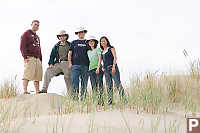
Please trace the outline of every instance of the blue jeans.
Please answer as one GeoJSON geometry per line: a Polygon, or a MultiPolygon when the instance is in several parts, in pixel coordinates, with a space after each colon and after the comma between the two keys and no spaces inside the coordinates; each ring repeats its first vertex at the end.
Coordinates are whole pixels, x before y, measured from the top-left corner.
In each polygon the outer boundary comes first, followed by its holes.
{"type": "Polygon", "coordinates": [[[120,99],[124,98],[125,92],[124,94],[124,90],[121,83],[120,77],[120,73],[117,65],[116,67],[116,71],[113,75],[112,72],[112,66],[111,66],[108,68],[109,67],[105,68],[105,73],[104,71],[106,83],[108,96],[108,104],[112,104],[113,98],[113,79],[115,83],[117,88],[118,88],[120,97],[120,99]]]}
{"type": "Polygon", "coordinates": [[[98,104],[104,104],[103,101],[103,72],[101,68],[100,67],[99,74],[96,74],[96,69],[91,70],[89,71],[90,81],[91,83],[93,96],[97,97],[95,96],[97,96],[98,104]]]}
{"type": "Polygon", "coordinates": [[[79,82],[81,78],[81,99],[82,101],[84,97],[85,98],[87,89],[88,77],[88,66],[82,65],[73,65],[72,68],[72,72],[71,70],[72,76],[72,95],[74,100],[78,100],[79,90],[79,82]]]}

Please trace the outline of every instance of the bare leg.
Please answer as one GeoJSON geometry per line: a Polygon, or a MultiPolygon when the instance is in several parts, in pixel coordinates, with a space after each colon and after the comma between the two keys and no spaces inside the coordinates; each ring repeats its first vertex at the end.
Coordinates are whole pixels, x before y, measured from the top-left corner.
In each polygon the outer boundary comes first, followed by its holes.
{"type": "Polygon", "coordinates": [[[36,90],[36,94],[38,94],[39,90],[39,81],[34,81],[34,85],[36,90]]]}
{"type": "Polygon", "coordinates": [[[23,83],[24,92],[27,92],[27,87],[29,82],[30,81],[25,79],[24,78],[23,83]]]}

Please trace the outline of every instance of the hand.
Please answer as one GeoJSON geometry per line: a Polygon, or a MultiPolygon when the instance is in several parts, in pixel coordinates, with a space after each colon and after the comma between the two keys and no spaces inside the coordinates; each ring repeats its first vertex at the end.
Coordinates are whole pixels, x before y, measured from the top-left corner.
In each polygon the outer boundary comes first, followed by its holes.
{"type": "Polygon", "coordinates": [[[69,67],[68,67],[71,71],[72,69],[72,63],[69,63],[69,67]]]}
{"type": "Polygon", "coordinates": [[[96,74],[99,74],[99,68],[96,69],[96,74]]]}
{"type": "Polygon", "coordinates": [[[27,58],[28,59],[24,59],[24,63],[28,63],[29,59],[27,58]]]}
{"type": "Polygon", "coordinates": [[[116,70],[116,68],[114,67],[112,67],[112,74],[115,74],[116,70]]]}
{"type": "Polygon", "coordinates": [[[117,92],[118,90],[118,88],[116,87],[114,87],[114,92],[117,92]]]}
{"type": "Polygon", "coordinates": [[[49,67],[48,68],[48,69],[52,69],[53,67],[53,65],[51,63],[49,67]]]}
{"type": "Polygon", "coordinates": [[[104,73],[105,70],[102,66],[102,70],[104,73]]]}

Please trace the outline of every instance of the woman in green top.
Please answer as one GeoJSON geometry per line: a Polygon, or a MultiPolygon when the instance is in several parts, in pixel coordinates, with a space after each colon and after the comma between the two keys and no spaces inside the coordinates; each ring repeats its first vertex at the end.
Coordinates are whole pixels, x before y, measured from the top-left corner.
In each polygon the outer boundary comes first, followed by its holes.
{"type": "Polygon", "coordinates": [[[103,98],[103,72],[101,68],[102,68],[101,63],[102,59],[101,54],[101,49],[97,47],[98,43],[94,36],[90,36],[86,43],[88,44],[89,48],[88,52],[87,52],[89,59],[90,64],[89,65],[89,75],[92,88],[93,96],[99,96],[97,97],[98,101],[98,104],[104,105],[103,98]]]}

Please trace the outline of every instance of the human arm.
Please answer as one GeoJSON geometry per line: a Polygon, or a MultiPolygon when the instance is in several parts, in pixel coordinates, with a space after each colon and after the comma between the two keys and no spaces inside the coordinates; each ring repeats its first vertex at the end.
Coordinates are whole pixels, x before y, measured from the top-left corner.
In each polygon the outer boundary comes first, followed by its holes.
{"type": "MultiPolygon", "coordinates": [[[[41,47],[40,45],[40,50],[39,57],[39,58],[42,63],[42,56],[41,47]]],[[[39,41],[39,45],[40,44],[40,40],[38,36],[39,41]]]]}
{"type": "Polygon", "coordinates": [[[22,55],[24,59],[24,62],[28,62],[27,53],[27,33],[25,32],[21,37],[20,46],[20,50],[22,55]]]}
{"type": "Polygon", "coordinates": [[[96,70],[96,74],[99,74],[99,70],[101,66],[102,59],[101,54],[98,54],[98,58],[99,58],[98,62],[98,66],[96,70]]]}
{"type": "Polygon", "coordinates": [[[116,71],[117,58],[115,48],[111,48],[111,51],[113,55],[114,59],[113,60],[112,73],[114,74],[116,71]]]}
{"type": "Polygon", "coordinates": [[[71,49],[68,53],[68,58],[69,68],[71,71],[72,67],[72,52],[71,49]]]}
{"type": "Polygon", "coordinates": [[[49,60],[48,65],[49,63],[49,68],[52,68],[55,63],[56,53],[56,47],[55,45],[52,49],[49,60]]]}

